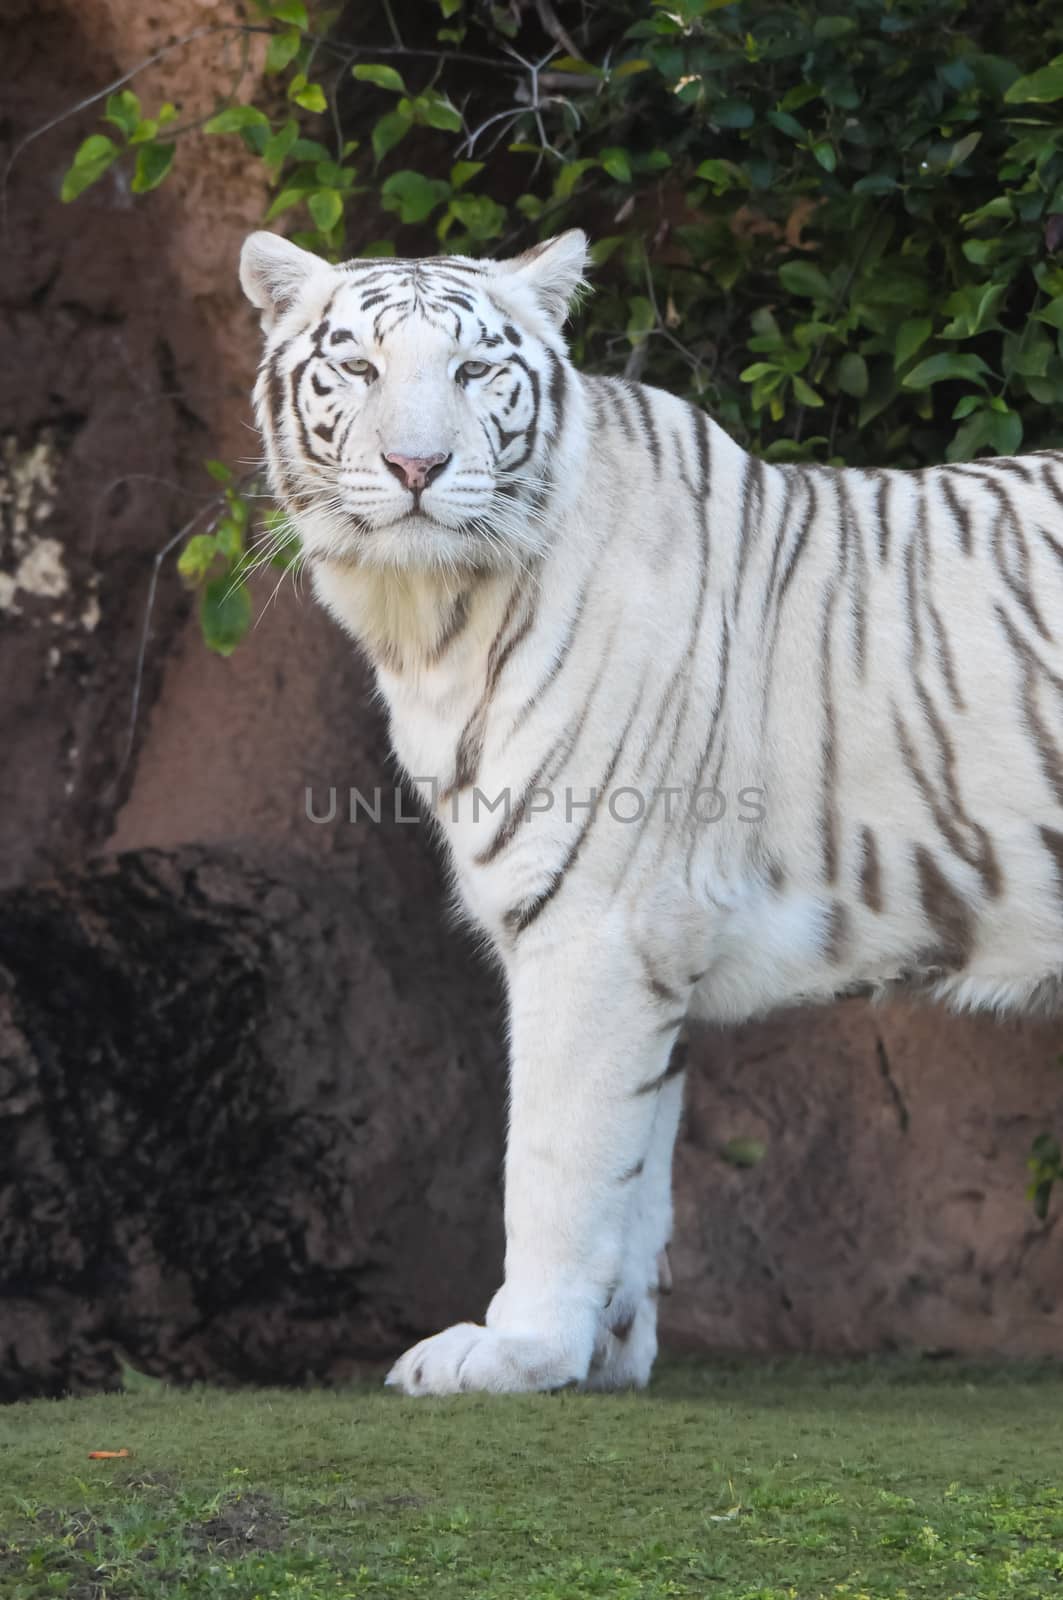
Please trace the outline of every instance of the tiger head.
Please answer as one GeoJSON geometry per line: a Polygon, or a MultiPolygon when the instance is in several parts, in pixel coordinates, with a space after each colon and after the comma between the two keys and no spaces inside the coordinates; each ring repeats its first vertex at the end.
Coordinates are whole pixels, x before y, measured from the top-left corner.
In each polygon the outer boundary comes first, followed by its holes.
{"type": "Polygon", "coordinates": [[[511,260],[486,261],[457,256],[410,260],[371,258],[334,266],[269,232],[253,233],[242,248],[241,281],[248,298],[261,312],[266,345],[254,396],[274,492],[295,521],[308,559],[378,568],[490,569],[523,562],[543,548],[547,533],[543,509],[557,474],[556,455],[568,404],[575,399],[575,377],[560,333],[571,299],[582,283],[587,251],[585,235],[574,229],[511,260]]]}

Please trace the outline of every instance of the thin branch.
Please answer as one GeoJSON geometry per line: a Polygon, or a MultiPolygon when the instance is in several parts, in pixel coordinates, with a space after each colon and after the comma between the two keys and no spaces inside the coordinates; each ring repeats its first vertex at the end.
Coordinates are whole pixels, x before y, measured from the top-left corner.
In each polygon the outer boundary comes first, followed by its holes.
{"type": "MultiPolygon", "coordinates": [[[[234,24],[207,24],[195,29],[155,51],[99,90],[85,97],[28,133],[15,145],[0,176],[0,233],[9,243],[8,188],[11,172],[30,144],[71,118],[114,93],[151,66],[192,42],[204,37],[229,33],[274,36],[277,30],[269,25],[234,24]]],[[[496,57],[488,57],[456,51],[442,51],[412,48],[401,45],[357,45],[305,31],[304,36],[316,46],[346,58],[345,66],[360,58],[399,56],[414,59],[428,59],[434,62],[451,61],[488,67],[497,72],[518,74],[521,68],[496,57]]]]}
{"type": "Polygon", "coordinates": [[[144,482],[153,484],[190,498],[197,498],[205,501],[218,498],[214,491],[205,493],[186,488],[174,480],[143,472],[134,472],[115,477],[99,492],[95,501],[87,556],[91,559],[94,554],[98,533],[100,516],[108,498],[117,488],[132,482],[144,482]]]}
{"type": "Polygon", "coordinates": [[[160,569],[167,555],[190,534],[204,514],[212,506],[221,507],[225,500],[222,493],[213,496],[207,506],[201,507],[157,552],[154,557],[138,648],[125,750],[115,780],[117,786],[129,766],[134,746],[144,673],[146,655],[160,569]]]}
{"type": "Polygon", "coordinates": [[[389,0],[382,0],[383,5],[389,28],[397,48],[404,49],[403,41],[389,0]]]}
{"type": "Polygon", "coordinates": [[[147,68],[171,54],[176,50],[201,37],[232,31],[244,31],[243,26],[210,24],[198,28],[154,52],[100,90],[84,98],[30,132],[16,144],[5,165],[0,184],[0,222],[5,240],[9,239],[7,197],[9,177],[15,164],[31,143],[72,117],[115,92],[147,68]]]}

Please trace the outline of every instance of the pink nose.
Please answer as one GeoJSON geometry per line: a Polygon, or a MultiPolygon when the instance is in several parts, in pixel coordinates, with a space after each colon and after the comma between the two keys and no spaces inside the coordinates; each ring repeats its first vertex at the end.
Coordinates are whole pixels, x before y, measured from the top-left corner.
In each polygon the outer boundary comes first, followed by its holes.
{"type": "Polygon", "coordinates": [[[449,454],[438,453],[423,457],[412,457],[397,453],[385,453],[383,458],[390,471],[409,489],[417,493],[423,490],[442,472],[450,458],[449,454]]]}

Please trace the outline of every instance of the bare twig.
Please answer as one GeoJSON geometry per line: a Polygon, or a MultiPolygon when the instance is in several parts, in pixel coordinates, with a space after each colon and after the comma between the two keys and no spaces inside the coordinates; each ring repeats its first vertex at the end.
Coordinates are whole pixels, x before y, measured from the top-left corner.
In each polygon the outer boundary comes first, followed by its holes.
{"type": "Polygon", "coordinates": [[[206,506],[200,508],[156,553],[154,557],[144,612],[136,662],[125,749],[115,780],[116,784],[120,782],[128,767],[133,751],[137,726],[147,649],[160,569],[167,555],[191,533],[203,515],[213,507],[217,507],[219,516],[224,500],[223,493],[213,495],[206,506]]]}
{"type": "Polygon", "coordinates": [[[79,101],[27,134],[16,144],[9,157],[0,180],[0,222],[5,240],[9,239],[7,201],[8,181],[14,166],[31,143],[67,120],[118,90],[147,68],[171,54],[176,50],[204,36],[233,31],[237,25],[208,24],[198,28],[154,52],[104,87],[79,101]]]}
{"type": "Polygon", "coordinates": [[[117,488],[132,482],[147,482],[185,496],[206,501],[216,499],[217,495],[212,491],[205,493],[188,489],[175,481],[152,474],[140,472],[119,475],[112,479],[97,495],[94,507],[87,555],[91,559],[94,555],[98,533],[99,519],[106,501],[117,488]]]}
{"type": "Polygon", "coordinates": [[[582,59],[582,53],[572,40],[558,17],[550,0],[537,0],[536,7],[539,20],[543,30],[573,58],[582,59]]]}

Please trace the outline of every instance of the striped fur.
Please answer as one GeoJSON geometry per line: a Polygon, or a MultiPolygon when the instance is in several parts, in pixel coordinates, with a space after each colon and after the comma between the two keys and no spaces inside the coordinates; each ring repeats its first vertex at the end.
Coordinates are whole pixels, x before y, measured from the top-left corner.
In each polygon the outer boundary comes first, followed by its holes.
{"type": "Polygon", "coordinates": [[[654,1359],[658,1260],[671,1232],[670,1163],[683,1079],[681,1031],[687,1018],[738,1021],[779,1005],[913,985],[961,1008],[1056,1005],[1063,968],[1063,452],[901,473],[769,465],[748,456],[701,412],[661,391],[573,370],[559,328],[583,269],[583,237],[569,234],[514,262],[364,262],[331,269],[264,235],[248,243],[244,280],[268,327],[256,402],[277,493],[302,532],[319,596],[375,660],[399,758],[413,777],[429,780],[463,903],[506,965],[512,1037],[506,1280],[485,1318],[424,1341],[398,1363],[392,1381],[410,1393],[644,1383],[654,1359]],[[412,515],[411,497],[380,460],[386,451],[451,457],[412,515]],[[374,379],[345,377],[336,358],[351,352],[374,365],[374,379]],[[487,375],[464,381],[468,361],[487,363],[487,375]]]}

